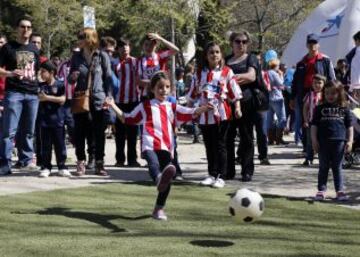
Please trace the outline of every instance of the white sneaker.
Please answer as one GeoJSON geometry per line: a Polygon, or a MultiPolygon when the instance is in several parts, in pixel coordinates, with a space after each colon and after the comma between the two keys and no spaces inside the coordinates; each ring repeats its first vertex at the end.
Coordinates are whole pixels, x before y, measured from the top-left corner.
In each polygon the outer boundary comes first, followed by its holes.
{"type": "Polygon", "coordinates": [[[70,177],[73,175],[68,171],[70,170],[65,169],[61,169],[58,171],[58,175],[62,177],[70,177]]]}
{"type": "Polygon", "coordinates": [[[208,176],[208,177],[201,181],[200,184],[200,185],[205,186],[212,186],[215,182],[215,178],[211,176],[208,176]]]}
{"type": "Polygon", "coordinates": [[[212,187],[215,188],[224,188],[225,186],[225,181],[223,179],[219,178],[217,178],[213,184],[212,187]]]}
{"type": "Polygon", "coordinates": [[[41,168],[35,165],[37,164],[31,163],[27,164],[29,165],[20,168],[20,171],[26,171],[30,172],[35,171],[39,171],[40,169],[41,168]]]}
{"type": "Polygon", "coordinates": [[[44,178],[50,177],[49,176],[51,172],[49,169],[44,169],[40,171],[39,176],[39,177],[44,178]]]}

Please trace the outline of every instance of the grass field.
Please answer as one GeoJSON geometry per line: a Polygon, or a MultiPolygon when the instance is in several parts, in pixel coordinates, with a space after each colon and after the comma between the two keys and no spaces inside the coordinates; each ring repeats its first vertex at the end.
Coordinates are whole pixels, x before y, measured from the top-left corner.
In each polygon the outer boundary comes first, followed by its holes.
{"type": "Polygon", "coordinates": [[[281,198],[265,197],[266,207],[264,215],[261,220],[254,224],[235,225],[232,221],[227,210],[227,205],[231,189],[217,190],[188,185],[174,186],[168,204],[167,212],[169,217],[169,222],[155,221],[149,217],[154,201],[155,187],[145,184],[139,185],[116,183],[78,189],[51,191],[0,197],[0,257],[94,257],[157,256],[184,257],[193,256],[200,257],[207,256],[284,257],[320,257],[360,256],[360,212],[330,204],[310,204],[304,201],[291,201],[281,198]]]}

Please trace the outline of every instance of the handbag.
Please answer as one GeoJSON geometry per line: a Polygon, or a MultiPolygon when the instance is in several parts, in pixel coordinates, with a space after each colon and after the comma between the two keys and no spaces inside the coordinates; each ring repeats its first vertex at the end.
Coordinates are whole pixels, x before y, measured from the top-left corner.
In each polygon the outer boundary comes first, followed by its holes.
{"type": "Polygon", "coordinates": [[[71,110],[73,114],[77,114],[89,112],[90,110],[90,94],[92,75],[92,68],[91,70],[90,68],[87,82],[87,86],[86,90],[80,90],[76,91],[75,89],[74,95],[72,99],[71,106],[71,110]]]}

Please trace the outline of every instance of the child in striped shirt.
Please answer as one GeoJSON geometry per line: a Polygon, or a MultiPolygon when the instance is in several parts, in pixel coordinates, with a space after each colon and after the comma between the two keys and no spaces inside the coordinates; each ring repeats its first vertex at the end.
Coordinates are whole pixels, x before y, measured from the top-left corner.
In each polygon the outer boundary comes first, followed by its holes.
{"type": "Polygon", "coordinates": [[[142,125],[142,143],[141,147],[142,153],[148,164],[150,175],[157,184],[158,195],[153,213],[153,218],[159,220],[168,220],[164,210],[165,204],[170,191],[172,180],[176,173],[176,168],[171,164],[173,158],[175,142],[174,141],[175,136],[174,133],[175,127],[182,123],[190,121],[195,117],[207,111],[213,107],[206,105],[196,108],[189,108],[168,102],[167,98],[171,91],[171,83],[165,72],[158,72],[152,77],[148,94],[149,98],[141,103],[130,113],[125,113],[117,107],[112,99],[107,99],[106,104],[114,110],[120,120],[126,124],[138,125],[142,125]]]}
{"type": "Polygon", "coordinates": [[[304,120],[303,127],[307,130],[306,137],[306,157],[303,163],[304,166],[308,166],[312,165],[314,157],[314,153],[312,147],[311,133],[309,124],[311,124],[316,106],[320,104],[322,99],[322,90],[326,82],[326,78],[320,74],[316,74],[313,79],[312,88],[310,92],[306,94],[304,99],[303,116],[303,122],[304,120]]]}

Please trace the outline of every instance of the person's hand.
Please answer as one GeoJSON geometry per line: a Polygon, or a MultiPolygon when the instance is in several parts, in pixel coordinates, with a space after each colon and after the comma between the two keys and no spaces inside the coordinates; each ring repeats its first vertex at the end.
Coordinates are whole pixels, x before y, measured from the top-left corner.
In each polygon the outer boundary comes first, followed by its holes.
{"type": "Polygon", "coordinates": [[[308,122],[304,122],[303,127],[305,128],[309,128],[309,123],[308,122]]]}
{"type": "Polygon", "coordinates": [[[291,110],[295,110],[295,100],[290,100],[289,105],[289,106],[291,110]]]}
{"type": "Polygon", "coordinates": [[[345,146],[345,151],[346,153],[350,153],[352,151],[353,143],[352,141],[348,141],[345,146]]]}
{"type": "Polygon", "coordinates": [[[80,72],[78,71],[73,71],[70,76],[71,80],[73,81],[77,81],[79,77],[80,72]]]}
{"type": "Polygon", "coordinates": [[[236,108],[235,111],[235,117],[236,119],[240,119],[242,116],[242,112],[240,108],[236,108]]]}
{"type": "Polygon", "coordinates": [[[162,38],[159,34],[155,33],[148,33],[147,36],[152,40],[156,40],[157,41],[162,39],[162,38]]]}
{"type": "Polygon", "coordinates": [[[25,74],[23,70],[17,69],[14,70],[9,72],[7,76],[8,77],[20,77],[18,78],[24,77],[25,74]]]}
{"type": "Polygon", "coordinates": [[[207,105],[203,105],[197,108],[196,107],[195,114],[197,116],[198,116],[205,112],[210,111],[208,110],[213,110],[214,108],[214,106],[212,104],[208,103],[207,105]]]}
{"type": "Polygon", "coordinates": [[[318,153],[319,151],[319,142],[316,140],[312,142],[312,146],[314,151],[314,153],[318,153]]]}
{"type": "Polygon", "coordinates": [[[104,107],[106,108],[113,107],[111,106],[115,105],[114,99],[111,97],[106,97],[104,104],[104,107]]]}
{"type": "Polygon", "coordinates": [[[48,99],[47,93],[46,95],[44,92],[40,92],[38,95],[39,99],[41,102],[49,100],[48,99]]]}

